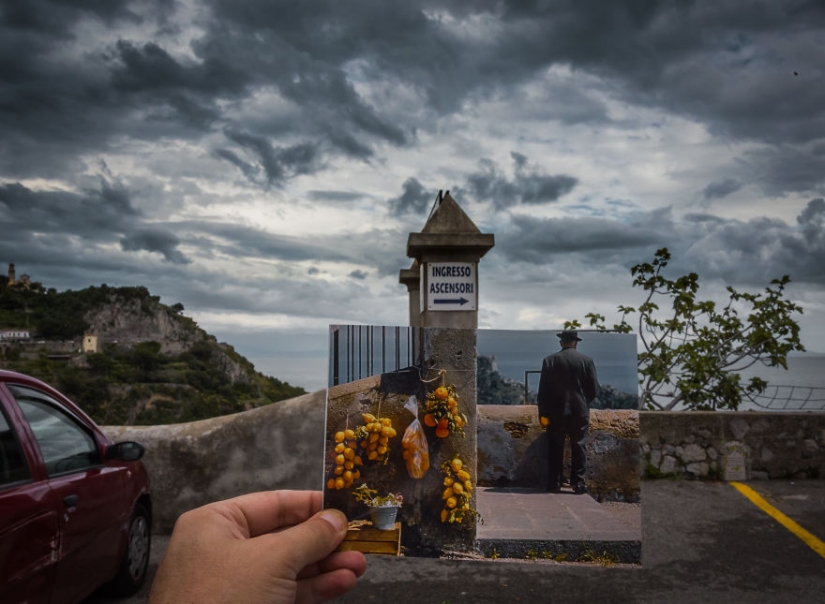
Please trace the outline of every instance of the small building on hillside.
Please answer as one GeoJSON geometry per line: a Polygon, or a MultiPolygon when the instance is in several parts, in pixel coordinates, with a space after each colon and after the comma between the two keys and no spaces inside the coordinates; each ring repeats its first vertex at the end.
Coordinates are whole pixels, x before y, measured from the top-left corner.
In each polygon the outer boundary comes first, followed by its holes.
{"type": "Polygon", "coordinates": [[[85,334],[83,338],[82,351],[85,353],[98,353],[98,336],[91,334],[85,334]]]}

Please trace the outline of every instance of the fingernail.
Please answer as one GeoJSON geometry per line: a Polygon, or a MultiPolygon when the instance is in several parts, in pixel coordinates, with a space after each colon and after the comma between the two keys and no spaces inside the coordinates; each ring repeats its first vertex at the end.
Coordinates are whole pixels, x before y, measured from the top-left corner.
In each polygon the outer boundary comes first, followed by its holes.
{"type": "Polygon", "coordinates": [[[330,509],[318,513],[319,517],[330,524],[339,532],[343,530],[347,524],[347,520],[344,514],[338,510],[330,509]]]}

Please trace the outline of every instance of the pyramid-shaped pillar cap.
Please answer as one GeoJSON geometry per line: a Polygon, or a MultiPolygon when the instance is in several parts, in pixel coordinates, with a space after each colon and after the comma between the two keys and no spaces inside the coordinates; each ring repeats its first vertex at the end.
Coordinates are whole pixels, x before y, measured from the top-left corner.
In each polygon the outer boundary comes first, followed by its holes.
{"type": "Polygon", "coordinates": [[[410,233],[407,246],[407,256],[415,259],[419,262],[435,261],[448,259],[458,261],[476,262],[494,246],[494,234],[483,234],[447,191],[446,194],[439,193],[432,211],[421,233],[410,233]]]}

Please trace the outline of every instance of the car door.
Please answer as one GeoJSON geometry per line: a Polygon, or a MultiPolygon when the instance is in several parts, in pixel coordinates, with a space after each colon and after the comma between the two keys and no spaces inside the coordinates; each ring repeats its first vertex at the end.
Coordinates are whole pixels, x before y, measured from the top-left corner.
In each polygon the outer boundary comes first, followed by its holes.
{"type": "Polygon", "coordinates": [[[3,399],[2,385],[0,385],[0,597],[3,603],[14,604],[26,602],[32,604],[46,604],[50,601],[58,557],[59,539],[58,516],[53,504],[51,490],[35,463],[33,448],[21,440],[20,433],[14,423],[20,419],[3,399]]]}
{"type": "Polygon", "coordinates": [[[57,507],[60,530],[60,545],[52,601],[57,602],[77,601],[113,577],[117,568],[124,527],[128,518],[128,505],[124,500],[125,469],[116,465],[109,467],[103,464],[101,448],[93,430],[51,396],[33,388],[7,384],[38,446],[53,498],[57,507]]]}

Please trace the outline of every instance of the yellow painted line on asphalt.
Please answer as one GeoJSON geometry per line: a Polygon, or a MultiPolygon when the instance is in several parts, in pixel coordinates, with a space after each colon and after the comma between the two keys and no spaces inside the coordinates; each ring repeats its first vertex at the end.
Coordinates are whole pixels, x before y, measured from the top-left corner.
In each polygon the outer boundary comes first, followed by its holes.
{"type": "Polygon", "coordinates": [[[757,492],[745,484],[738,482],[730,482],[730,484],[755,505],[778,522],[808,545],[812,549],[823,558],[825,558],[825,543],[814,535],[805,529],[796,522],[771,505],[757,492]]]}

